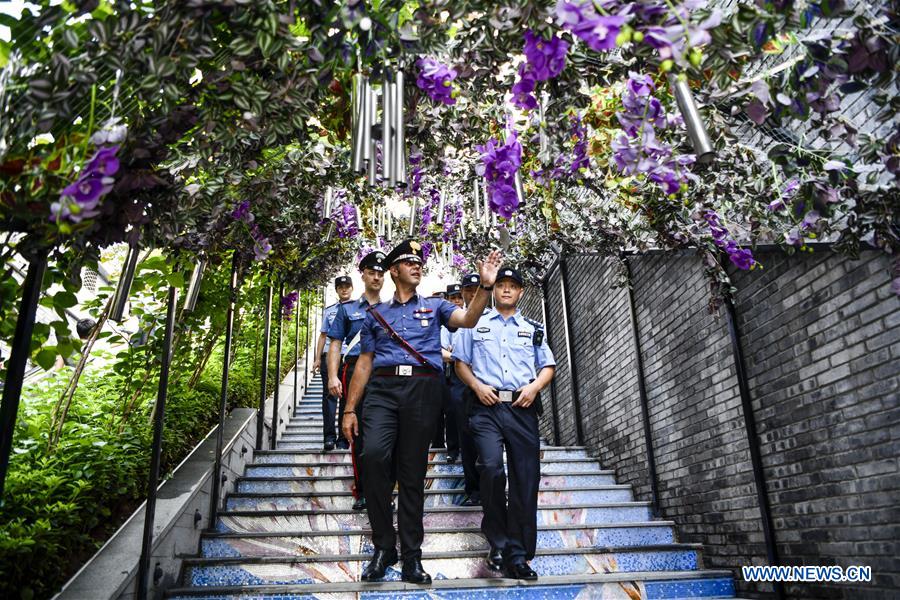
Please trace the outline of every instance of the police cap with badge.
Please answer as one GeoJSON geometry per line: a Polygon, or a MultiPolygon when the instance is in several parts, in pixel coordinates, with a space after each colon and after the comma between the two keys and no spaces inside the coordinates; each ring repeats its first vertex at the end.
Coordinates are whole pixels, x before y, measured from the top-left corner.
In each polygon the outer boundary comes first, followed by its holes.
{"type": "Polygon", "coordinates": [[[384,253],[379,250],[368,253],[360,262],[358,266],[359,270],[362,271],[368,268],[376,271],[383,272],[386,270],[385,263],[386,258],[384,253]]]}
{"type": "Polygon", "coordinates": [[[446,295],[448,298],[457,295],[461,295],[462,286],[459,284],[449,284],[446,289],[446,295]]]}
{"type": "Polygon", "coordinates": [[[352,286],[352,279],[348,276],[340,276],[335,279],[334,284],[335,288],[344,285],[348,285],[352,286]]]}
{"type": "Polygon", "coordinates": [[[525,284],[522,276],[520,272],[512,267],[508,266],[502,266],[498,271],[496,278],[496,282],[506,278],[511,279],[518,283],[521,287],[525,284]]]}
{"type": "MultiPolygon", "coordinates": [[[[521,286],[524,286],[524,279],[518,270],[510,266],[502,266],[498,271],[496,279],[497,284],[504,279],[511,279],[516,282],[521,286]]],[[[532,341],[534,346],[539,346],[543,343],[544,333],[543,323],[527,318],[524,319],[534,326],[535,330],[532,336],[532,341]]]]}
{"type": "Polygon", "coordinates": [[[464,276],[461,283],[461,287],[463,288],[472,286],[476,286],[480,285],[480,275],[476,273],[471,273],[464,276]]]}
{"type": "Polygon", "coordinates": [[[402,242],[393,249],[387,256],[384,261],[388,268],[398,262],[405,261],[414,262],[420,264],[424,263],[422,248],[421,244],[415,240],[409,239],[402,242]]]}

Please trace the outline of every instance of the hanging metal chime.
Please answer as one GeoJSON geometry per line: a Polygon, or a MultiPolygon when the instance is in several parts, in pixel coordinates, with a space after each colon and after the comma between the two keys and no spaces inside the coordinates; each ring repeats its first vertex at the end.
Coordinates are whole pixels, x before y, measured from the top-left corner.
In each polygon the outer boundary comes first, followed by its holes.
{"type": "Polygon", "coordinates": [[[323,203],[323,212],[322,219],[330,219],[334,208],[334,189],[330,186],[326,186],[324,194],[323,203]]]}
{"type": "Polygon", "coordinates": [[[522,206],[525,201],[525,195],[521,172],[517,169],[514,179],[514,184],[517,197],[519,205],[522,206]]]}
{"type": "Polygon", "coordinates": [[[413,238],[415,231],[416,219],[417,203],[417,199],[413,197],[410,204],[409,223],[409,227],[408,236],[413,238]]]}
{"type": "Polygon", "coordinates": [[[446,199],[447,192],[446,187],[438,193],[440,194],[439,204],[436,217],[436,222],[439,224],[443,224],[444,218],[446,199]]]}
{"type": "Polygon", "coordinates": [[[394,135],[393,148],[393,177],[397,186],[406,187],[407,183],[407,163],[405,133],[405,80],[403,70],[398,70],[394,75],[393,89],[394,93],[393,108],[393,131],[394,135]]]}
{"type": "Polygon", "coordinates": [[[188,313],[193,312],[196,307],[202,280],[203,274],[207,265],[207,259],[202,256],[197,259],[190,279],[185,297],[183,312],[188,313]]]}
{"type": "Polygon", "coordinates": [[[390,188],[394,187],[396,183],[394,168],[393,145],[394,137],[393,133],[394,119],[394,109],[395,94],[393,88],[393,84],[390,72],[386,70],[382,81],[382,139],[382,182],[390,188]]]}
{"type": "Polygon", "coordinates": [[[477,175],[473,181],[473,200],[475,221],[476,225],[481,222],[481,211],[482,205],[480,176],[477,175]]]}
{"type": "Polygon", "coordinates": [[[138,261],[139,249],[137,243],[130,243],[123,266],[123,270],[117,285],[110,312],[109,319],[114,322],[121,323],[124,319],[125,307],[129,297],[131,287],[135,277],[137,261],[138,261]]]}
{"type": "Polygon", "coordinates": [[[375,186],[378,182],[377,157],[377,148],[376,139],[372,132],[376,117],[378,102],[378,92],[370,85],[366,87],[368,91],[367,98],[367,109],[368,121],[366,127],[366,146],[368,150],[367,162],[367,181],[370,186],[375,186]]]}
{"type": "Polygon", "coordinates": [[[351,96],[352,124],[351,164],[353,172],[362,173],[366,171],[366,163],[369,146],[368,138],[371,134],[371,124],[369,120],[369,89],[368,78],[360,73],[353,75],[351,96]]]}
{"type": "Polygon", "coordinates": [[[715,157],[715,150],[709,137],[695,101],[688,82],[673,74],[669,76],[670,85],[693,147],[697,162],[702,164],[711,162],[715,157]]]}

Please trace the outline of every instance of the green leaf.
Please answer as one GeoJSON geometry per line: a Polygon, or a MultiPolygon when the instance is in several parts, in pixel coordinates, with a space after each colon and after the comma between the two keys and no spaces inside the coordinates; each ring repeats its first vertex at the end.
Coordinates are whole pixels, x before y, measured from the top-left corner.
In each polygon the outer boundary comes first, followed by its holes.
{"type": "Polygon", "coordinates": [[[38,352],[34,357],[34,361],[45,370],[52,368],[55,363],[57,355],[56,348],[54,347],[45,347],[38,352]]]}
{"type": "Polygon", "coordinates": [[[70,308],[78,304],[77,297],[73,293],[66,291],[60,291],[54,295],[53,300],[55,307],[70,308]]]}
{"type": "Polygon", "coordinates": [[[178,288],[184,287],[184,273],[180,272],[168,274],[165,278],[169,285],[178,288]]]}

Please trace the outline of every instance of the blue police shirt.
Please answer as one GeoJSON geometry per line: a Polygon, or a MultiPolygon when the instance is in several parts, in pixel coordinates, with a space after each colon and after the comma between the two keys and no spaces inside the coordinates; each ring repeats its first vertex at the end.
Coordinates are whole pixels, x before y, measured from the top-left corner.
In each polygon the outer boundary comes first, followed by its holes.
{"type": "MultiPolygon", "coordinates": [[[[459,307],[442,298],[427,298],[415,293],[406,303],[401,303],[395,298],[377,305],[373,310],[377,310],[391,327],[427,360],[428,364],[438,371],[442,371],[441,342],[440,328],[447,325],[452,314],[459,307]]],[[[418,360],[407,352],[400,344],[391,339],[389,335],[371,313],[366,315],[361,332],[361,352],[374,352],[373,369],[402,365],[421,366],[418,360]]]]}
{"type": "Polygon", "coordinates": [[[333,321],[326,334],[328,338],[342,341],[342,354],[349,356],[359,356],[362,344],[358,343],[348,350],[347,347],[361,330],[369,303],[363,295],[357,300],[352,300],[340,304],[333,321]]]}
{"type": "MultiPolygon", "coordinates": [[[[322,326],[319,332],[327,335],[328,330],[334,321],[335,317],[340,306],[340,303],[336,303],[325,308],[323,312],[322,326]]],[[[346,352],[346,343],[342,343],[342,353],[346,352]]],[[[327,354],[328,349],[326,345],[324,352],[327,354]]]]}
{"type": "Polygon", "coordinates": [[[454,334],[450,332],[447,327],[441,326],[441,347],[442,349],[450,351],[452,344],[452,337],[454,334]]]}
{"type": "Polygon", "coordinates": [[[545,336],[539,346],[534,345],[533,338],[536,327],[518,311],[506,320],[495,308],[481,318],[473,329],[460,329],[454,337],[453,358],[470,365],[475,376],[478,380],[499,390],[517,390],[535,379],[540,370],[548,366],[555,366],[555,361],[545,336]]]}

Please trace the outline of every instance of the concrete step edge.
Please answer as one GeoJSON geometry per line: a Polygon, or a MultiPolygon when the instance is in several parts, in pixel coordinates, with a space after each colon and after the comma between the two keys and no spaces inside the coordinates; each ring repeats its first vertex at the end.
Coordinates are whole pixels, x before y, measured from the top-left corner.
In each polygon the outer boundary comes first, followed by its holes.
{"type": "MultiPolygon", "coordinates": [[[[234,510],[230,511],[219,511],[219,516],[261,517],[284,516],[309,516],[317,514],[324,514],[324,511],[293,510],[234,510]]],[[[649,507],[650,502],[619,502],[595,503],[588,505],[582,504],[538,506],[538,510],[570,510],[588,508],[642,508],[649,507]]],[[[481,506],[468,507],[454,506],[452,507],[442,507],[443,510],[458,509],[464,509],[481,512],[481,506]]],[[[341,533],[340,530],[333,533],[341,533]]]]}
{"type": "MultiPolygon", "coordinates": [[[[625,484],[611,486],[567,486],[540,488],[539,492],[593,491],[610,489],[611,490],[617,490],[630,489],[632,486],[625,484]]],[[[333,491],[286,493],[290,496],[305,497],[340,496],[352,496],[352,491],[333,491]]],[[[424,489],[425,495],[445,494],[458,495],[465,494],[465,488],[453,488],[444,490],[424,489]]],[[[239,494],[234,493],[229,496],[236,496],[239,494]]],[[[264,478],[268,481],[272,478],[264,478]]],[[[270,495],[263,493],[263,496],[270,495]]],[[[243,479],[238,478],[239,482],[243,479]]],[[[395,489],[394,496],[397,493],[395,489]]]]}

